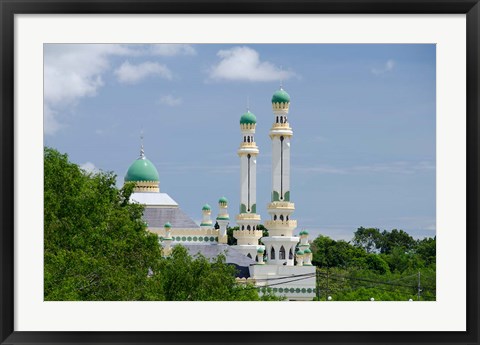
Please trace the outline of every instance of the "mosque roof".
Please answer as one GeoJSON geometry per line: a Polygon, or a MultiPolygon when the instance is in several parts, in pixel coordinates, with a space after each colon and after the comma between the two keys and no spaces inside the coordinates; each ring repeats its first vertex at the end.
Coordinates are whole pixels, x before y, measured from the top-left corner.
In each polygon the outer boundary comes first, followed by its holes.
{"type": "Polygon", "coordinates": [[[177,202],[171,198],[168,194],[164,193],[139,192],[138,192],[137,192],[130,195],[130,200],[136,202],[150,206],[178,206],[177,202]]]}
{"type": "Polygon", "coordinates": [[[170,222],[172,228],[199,228],[199,226],[187,215],[178,207],[146,207],[144,211],[143,218],[149,227],[158,228],[163,228],[166,222],[170,222]]]}
{"type": "Polygon", "coordinates": [[[220,254],[224,254],[226,258],[226,263],[229,264],[235,265],[236,269],[236,276],[243,278],[243,277],[247,278],[250,276],[248,267],[256,263],[255,260],[251,259],[240,252],[231,246],[224,244],[213,244],[197,243],[199,244],[181,243],[189,252],[189,254],[193,256],[200,253],[208,259],[212,260],[216,258],[220,254]]]}

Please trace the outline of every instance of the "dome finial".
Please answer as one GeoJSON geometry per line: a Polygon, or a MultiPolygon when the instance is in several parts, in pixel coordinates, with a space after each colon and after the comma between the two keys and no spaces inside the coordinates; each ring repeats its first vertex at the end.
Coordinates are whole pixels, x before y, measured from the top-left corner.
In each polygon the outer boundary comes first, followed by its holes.
{"type": "Polygon", "coordinates": [[[143,138],[144,140],[143,132],[143,128],[141,131],[141,137],[140,135],[141,142],[140,157],[141,159],[145,159],[144,146],[143,138]]]}
{"type": "Polygon", "coordinates": [[[283,71],[283,67],[281,64],[280,68],[281,70],[280,77],[281,75],[280,82],[280,90],[283,90],[283,77],[282,79],[283,71]]]}

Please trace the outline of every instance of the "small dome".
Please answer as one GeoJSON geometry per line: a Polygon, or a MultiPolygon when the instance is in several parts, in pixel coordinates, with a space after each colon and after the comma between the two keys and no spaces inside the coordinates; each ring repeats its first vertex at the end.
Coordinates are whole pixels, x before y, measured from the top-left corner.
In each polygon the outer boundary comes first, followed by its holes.
{"type": "Polygon", "coordinates": [[[248,111],[242,115],[240,119],[240,124],[256,124],[256,116],[252,113],[249,111],[248,111]]]}
{"type": "Polygon", "coordinates": [[[226,203],[224,204],[228,203],[228,199],[226,197],[222,196],[219,200],[218,202],[221,203],[226,203]]]}
{"type": "Polygon", "coordinates": [[[263,248],[259,248],[257,251],[257,253],[261,253],[260,254],[264,253],[264,249],[263,248]]]}
{"type": "Polygon", "coordinates": [[[304,251],[300,250],[298,250],[296,254],[300,256],[303,255],[304,255],[304,251]]]}
{"type": "Polygon", "coordinates": [[[208,204],[206,204],[202,207],[202,211],[210,211],[211,209],[210,205],[208,204]]]}
{"type": "Polygon", "coordinates": [[[272,103],[290,103],[290,97],[288,93],[281,88],[281,89],[275,92],[272,97],[272,103]]]}
{"type": "Polygon", "coordinates": [[[170,222],[168,222],[164,224],[164,227],[167,228],[171,228],[172,226],[170,222]]]}
{"type": "Polygon", "coordinates": [[[144,157],[136,159],[129,168],[124,178],[125,182],[151,181],[155,181],[155,182],[159,181],[159,176],[158,172],[153,163],[144,157]]]}
{"type": "Polygon", "coordinates": [[[303,234],[305,235],[309,235],[309,232],[307,230],[303,230],[303,234]]]}
{"type": "Polygon", "coordinates": [[[310,249],[308,249],[308,248],[304,250],[304,253],[307,254],[312,253],[310,249]]]}

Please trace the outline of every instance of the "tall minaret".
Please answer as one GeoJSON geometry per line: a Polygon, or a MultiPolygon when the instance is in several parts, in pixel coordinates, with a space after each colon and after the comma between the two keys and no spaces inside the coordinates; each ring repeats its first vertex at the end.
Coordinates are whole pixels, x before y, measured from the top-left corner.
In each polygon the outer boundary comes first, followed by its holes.
{"type": "Polygon", "coordinates": [[[272,96],[272,105],[274,117],[274,121],[269,134],[272,141],[272,185],[271,202],[268,206],[268,212],[272,218],[264,223],[269,232],[269,237],[262,237],[262,241],[266,246],[266,252],[268,259],[267,264],[272,265],[285,265],[290,266],[294,265],[295,246],[299,241],[299,237],[294,237],[293,232],[297,225],[296,220],[289,219],[294,211],[294,203],[290,202],[290,142],[293,132],[290,126],[287,118],[290,102],[290,96],[281,88],[272,96]]]}
{"type": "Polygon", "coordinates": [[[258,241],[262,236],[262,230],[257,229],[261,217],[256,212],[256,161],[259,151],[254,139],[256,124],[256,116],[248,110],[240,117],[240,127],[242,136],[240,147],[237,152],[240,158],[240,213],[237,215],[236,220],[239,230],[234,231],[233,235],[237,240],[237,244],[236,248],[246,255],[253,259],[256,257],[258,248],[264,247],[259,245],[258,241]]]}

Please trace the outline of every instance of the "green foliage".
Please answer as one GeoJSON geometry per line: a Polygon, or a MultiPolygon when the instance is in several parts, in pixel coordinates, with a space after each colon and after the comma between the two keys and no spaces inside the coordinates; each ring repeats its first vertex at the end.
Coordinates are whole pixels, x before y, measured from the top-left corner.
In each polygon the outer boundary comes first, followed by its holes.
{"type": "Polygon", "coordinates": [[[257,289],[250,285],[245,286],[236,284],[235,277],[235,267],[225,263],[225,256],[219,255],[212,263],[202,255],[198,255],[194,258],[190,256],[185,248],[179,245],[174,247],[171,256],[161,261],[158,272],[155,273],[151,279],[162,283],[165,299],[172,301],[212,301],[216,300],[229,301],[241,300],[239,301],[260,300],[257,289]]]}
{"type": "Polygon", "coordinates": [[[115,188],[115,176],[110,173],[87,174],[76,165],[69,162],[67,155],[63,155],[52,149],[44,148],[44,155],[44,275],[45,279],[44,292],[45,300],[142,300],[147,298],[144,292],[150,288],[150,282],[145,279],[149,269],[157,266],[160,252],[156,236],[146,231],[144,223],[141,219],[143,206],[128,203],[131,187],[120,190],[115,188]]]}
{"type": "Polygon", "coordinates": [[[237,240],[234,238],[233,233],[235,230],[239,230],[239,227],[237,226],[233,227],[227,227],[227,244],[230,245],[235,245],[237,244],[237,240]]]}
{"type": "Polygon", "coordinates": [[[436,300],[436,272],[435,267],[436,249],[436,238],[428,238],[415,241],[412,237],[402,230],[382,231],[375,228],[368,229],[361,227],[354,234],[353,243],[342,241],[336,241],[326,236],[319,235],[312,243],[313,262],[317,267],[317,287],[320,292],[320,300],[326,300],[329,295],[334,300],[369,300],[373,297],[377,301],[399,300],[404,302],[409,299],[418,300],[418,276],[420,272],[421,300],[436,300]]]}
{"type": "Polygon", "coordinates": [[[365,228],[361,227],[354,233],[353,244],[356,246],[364,249],[368,253],[372,252],[381,247],[382,237],[378,228],[365,228]]]}
{"type": "Polygon", "coordinates": [[[382,234],[381,244],[380,248],[380,252],[388,254],[392,252],[396,248],[403,248],[404,251],[407,251],[411,249],[415,246],[415,240],[408,234],[402,230],[393,229],[391,232],[383,231],[382,234]]]}

